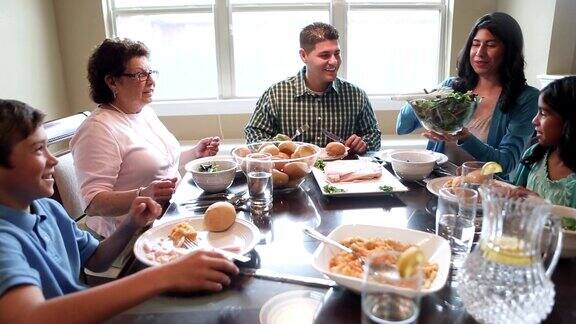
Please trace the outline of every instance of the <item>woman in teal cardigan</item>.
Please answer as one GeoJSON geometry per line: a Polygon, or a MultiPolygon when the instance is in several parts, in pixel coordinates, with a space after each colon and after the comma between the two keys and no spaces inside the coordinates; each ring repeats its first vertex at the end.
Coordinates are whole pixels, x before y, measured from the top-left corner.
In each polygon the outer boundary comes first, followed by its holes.
{"type": "MultiPolygon", "coordinates": [[[[523,38],[520,26],[510,15],[497,12],[482,17],[477,21],[460,53],[458,61],[458,76],[444,81],[441,86],[449,87],[460,92],[471,91],[482,97],[482,101],[475,111],[471,121],[462,131],[454,136],[427,131],[423,135],[430,139],[427,148],[437,152],[445,152],[457,165],[466,160],[495,161],[501,164],[506,175],[515,169],[523,152],[529,143],[533,130],[531,122],[537,111],[538,90],[527,85],[524,73],[523,38]]],[[[410,133],[421,126],[411,106],[407,103],[401,110],[397,120],[396,130],[399,135],[410,133]]]]}
{"type": "Polygon", "coordinates": [[[551,83],[542,90],[539,99],[539,106],[538,113],[533,121],[536,132],[538,142],[526,151],[515,175],[514,184],[524,187],[516,191],[523,194],[535,193],[549,200],[554,204],[576,208],[576,154],[572,151],[576,146],[576,75],[558,80],[551,83]]]}

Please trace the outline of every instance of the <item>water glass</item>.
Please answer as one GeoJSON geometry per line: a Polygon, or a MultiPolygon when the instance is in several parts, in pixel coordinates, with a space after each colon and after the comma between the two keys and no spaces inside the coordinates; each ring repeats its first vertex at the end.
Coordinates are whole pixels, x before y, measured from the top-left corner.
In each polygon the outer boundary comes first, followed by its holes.
{"type": "Polygon", "coordinates": [[[273,198],[272,193],[273,189],[272,172],[274,165],[270,154],[266,153],[253,153],[246,156],[246,172],[249,195],[249,200],[250,210],[253,215],[259,215],[266,214],[271,210],[273,198]]]}
{"type": "Polygon", "coordinates": [[[475,229],[474,221],[476,216],[478,196],[477,191],[473,189],[458,187],[452,188],[441,188],[439,192],[438,204],[436,212],[436,234],[448,240],[450,244],[452,254],[451,265],[456,269],[461,267],[471,249],[474,237],[475,229]]]}
{"type": "Polygon", "coordinates": [[[362,291],[362,323],[409,323],[416,322],[419,314],[420,306],[420,294],[423,277],[423,272],[421,268],[415,268],[411,276],[407,278],[401,277],[395,264],[400,253],[395,251],[382,251],[373,253],[368,259],[364,275],[362,291]]]}
{"type": "Polygon", "coordinates": [[[475,161],[468,161],[463,163],[461,168],[462,186],[464,187],[473,189],[477,191],[482,183],[493,178],[493,174],[483,175],[481,173],[481,169],[487,162],[475,161]]]}

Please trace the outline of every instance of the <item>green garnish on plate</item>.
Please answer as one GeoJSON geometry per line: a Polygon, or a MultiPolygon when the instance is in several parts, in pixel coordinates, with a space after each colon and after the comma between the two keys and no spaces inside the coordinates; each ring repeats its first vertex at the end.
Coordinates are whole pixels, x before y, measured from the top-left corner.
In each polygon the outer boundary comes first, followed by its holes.
{"type": "Polygon", "coordinates": [[[562,217],[561,221],[562,225],[563,230],[576,231],[576,219],[567,217],[562,217]]]}
{"type": "Polygon", "coordinates": [[[386,193],[391,193],[393,191],[393,187],[386,185],[381,185],[383,186],[379,186],[379,190],[386,193]]]}
{"type": "Polygon", "coordinates": [[[328,185],[328,184],[324,186],[323,189],[325,192],[330,194],[335,193],[345,192],[345,190],[340,188],[334,187],[336,186],[328,185]]]}
{"type": "Polygon", "coordinates": [[[321,159],[319,159],[315,162],[314,167],[315,167],[323,171],[324,171],[324,169],[326,165],[326,163],[321,159]]]}

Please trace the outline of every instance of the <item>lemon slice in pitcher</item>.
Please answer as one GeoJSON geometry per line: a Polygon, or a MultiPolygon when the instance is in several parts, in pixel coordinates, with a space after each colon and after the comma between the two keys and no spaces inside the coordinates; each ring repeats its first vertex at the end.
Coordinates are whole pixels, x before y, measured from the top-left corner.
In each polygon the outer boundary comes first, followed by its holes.
{"type": "Polygon", "coordinates": [[[419,247],[413,246],[405,250],[399,257],[396,264],[400,275],[403,278],[407,278],[411,277],[414,273],[417,267],[421,266],[424,262],[424,255],[422,250],[419,247]]]}
{"type": "Polygon", "coordinates": [[[501,165],[496,162],[492,161],[491,161],[484,164],[481,170],[481,174],[485,176],[488,175],[503,172],[503,169],[501,165]]]}
{"type": "Polygon", "coordinates": [[[482,245],[481,249],[485,258],[489,260],[500,264],[521,266],[530,265],[532,262],[532,257],[526,254],[524,243],[516,238],[507,236],[503,236],[494,243],[482,245]]]}

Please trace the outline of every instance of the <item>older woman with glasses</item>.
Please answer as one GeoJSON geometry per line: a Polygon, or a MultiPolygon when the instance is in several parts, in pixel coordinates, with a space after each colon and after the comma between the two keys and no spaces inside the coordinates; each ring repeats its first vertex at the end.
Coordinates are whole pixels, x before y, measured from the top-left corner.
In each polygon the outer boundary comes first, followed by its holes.
{"type": "Polygon", "coordinates": [[[87,226],[105,238],[109,236],[127,213],[134,198],[140,196],[150,197],[160,203],[165,203],[170,199],[180,178],[179,167],[193,159],[217,154],[219,145],[219,137],[204,138],[194,147],[186,151],[181,151],[179,142],[162,123],[151,108],[147,106],[151,101],[155,86],[155,78],[158,72],[150,68],[148,48],[144,44],[126,39],[106,39],[91,55],[88,65],[88,77],[91,97],[98,106],[80,128],[70,143],[77,175],[88,215],[87,226]]]}

